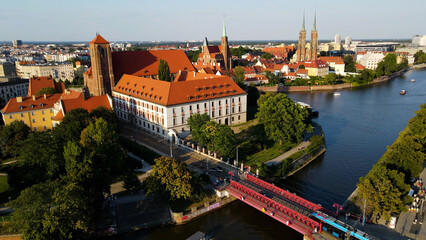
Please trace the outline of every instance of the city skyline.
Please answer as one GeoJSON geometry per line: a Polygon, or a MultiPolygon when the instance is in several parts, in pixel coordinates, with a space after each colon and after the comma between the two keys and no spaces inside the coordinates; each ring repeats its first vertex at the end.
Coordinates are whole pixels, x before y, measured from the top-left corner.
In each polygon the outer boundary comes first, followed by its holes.
{"type": "Polygon", "coordinates": [[[360,1],[355,5],[348,2],[342,2],[335,0],[324,0],[320,6],[313,0],[289,4],[275,0],[260,4],[254,0],[244,1],[215,1],[201,4],[195,1],[176,2],[167,0],[160,4],[128,0],[118,3],[110,0],[85,2],[81,1],[65,2],[58,6],[47,0],[34,2],[27,0],[23,0],[18,4],[14,2],[3,2],[4,7],[0,11],[0,19],[7,24],[3,24],[0,28],[4,40],[21,39],[25,41],[89,41],[97,31],[112,41],[199,41],[206,37],[210,40],[220,40],[222,24],[225,15],[227,26],[227,30],[230,40],[296,40],[302,24],[303,10],[306,15],[306,30],[311,31],[313,23],[314,12],[317,11],[317,26],[319,39],[333,39],[335,34],[339,33],[343,37],[350,36],[354,39],[408,39],[417,34],[424,34],[423,29],[417,23],[426,21],[426,16],[421,14],[426,4],[420,0],[415,0],[409,5],[397,5],[396,1],[383,1],[369,2],[365,0],[360,1]],[[424,7],[411,8],[415,5],[424,7]]]}

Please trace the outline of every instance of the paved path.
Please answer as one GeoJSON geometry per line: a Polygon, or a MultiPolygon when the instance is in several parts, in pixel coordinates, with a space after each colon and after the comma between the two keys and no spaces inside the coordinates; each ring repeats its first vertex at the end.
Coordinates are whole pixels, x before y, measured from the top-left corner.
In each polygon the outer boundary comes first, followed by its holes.
{"type": "MultiPolygon", "coordinates": [[[[142,182],[147,178],[152,170],[152,166],[148,163],[145,160],[143,163],[143,168],[134,170],[137,171],[143,172],[145,173],[137,177],[142,182]]],[[[123,186],[123,181],[122,181],[115,183],[111,184],[111,194],[116,194],[125,190],[123,186]]],[[[140,161],[142,161],[144,160],[140,158],[132,153],[129,152],[128,155],[133,158],[140,161]]]]}
{"type": "Polygon", "coordinates": [[[305,149],[312,143],[309,141],[304,141],[295,147],[279,156],[273,159],[266,162],[265,164],[268,166],[275,165],[281,163],[281,162],[297,152],[305,149]]]}

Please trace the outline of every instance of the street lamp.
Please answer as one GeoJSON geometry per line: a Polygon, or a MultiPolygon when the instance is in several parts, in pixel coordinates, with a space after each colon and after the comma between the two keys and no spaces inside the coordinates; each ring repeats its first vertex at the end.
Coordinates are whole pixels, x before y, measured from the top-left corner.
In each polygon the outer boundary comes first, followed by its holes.
{"type": "Polygon", "coordinates": [[[333,206],[334,207],[336,208],[336,216],[338,216],[338,211],[343,209],[341,205],[337,203],[334,203],[333,206]]]}

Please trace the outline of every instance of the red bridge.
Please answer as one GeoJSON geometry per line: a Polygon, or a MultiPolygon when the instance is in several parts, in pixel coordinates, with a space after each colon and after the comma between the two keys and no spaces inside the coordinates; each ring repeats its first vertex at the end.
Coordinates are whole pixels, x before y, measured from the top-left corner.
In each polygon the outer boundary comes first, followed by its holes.
{"type": "Polygon", "coordinates": [[[250,175],[246,175],[246,179],[240,179],[237,181],[231,180],[231,184],[228,188],[229,193],[233,196],[261,211],[273,218],[283,223],[304,235],[310,236],[311,234],[321,230],[320,222],[311,217],[311,214],[318,211],[321,211],[329,213],[329,211],[316,204],[315,204],[267,182],[250,175]]]}

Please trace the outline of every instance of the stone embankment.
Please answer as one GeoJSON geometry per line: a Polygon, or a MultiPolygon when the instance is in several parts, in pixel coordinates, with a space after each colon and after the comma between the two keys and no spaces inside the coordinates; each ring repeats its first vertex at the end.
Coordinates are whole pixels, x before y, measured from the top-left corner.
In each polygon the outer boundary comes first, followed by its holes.
{"type": "MultiPolygon", "coordinates": [[[[350,83],[345,83],[333,85],[327,85],[305,86],[290,86],[290,87],[275,85],[277,86],[259,86],[257,87],[259,91],[268,92],[300,92],[323,91],[331,91],[356,87],[384,82],[400,76],[410,69],[402,70],[388,76],[383,76],[375,79],[367,84],[361,85],[350,83]]],[[[421,64],[415,65],[411,68],[423,68],[426,67],[426,64],[421,64]]]]}

